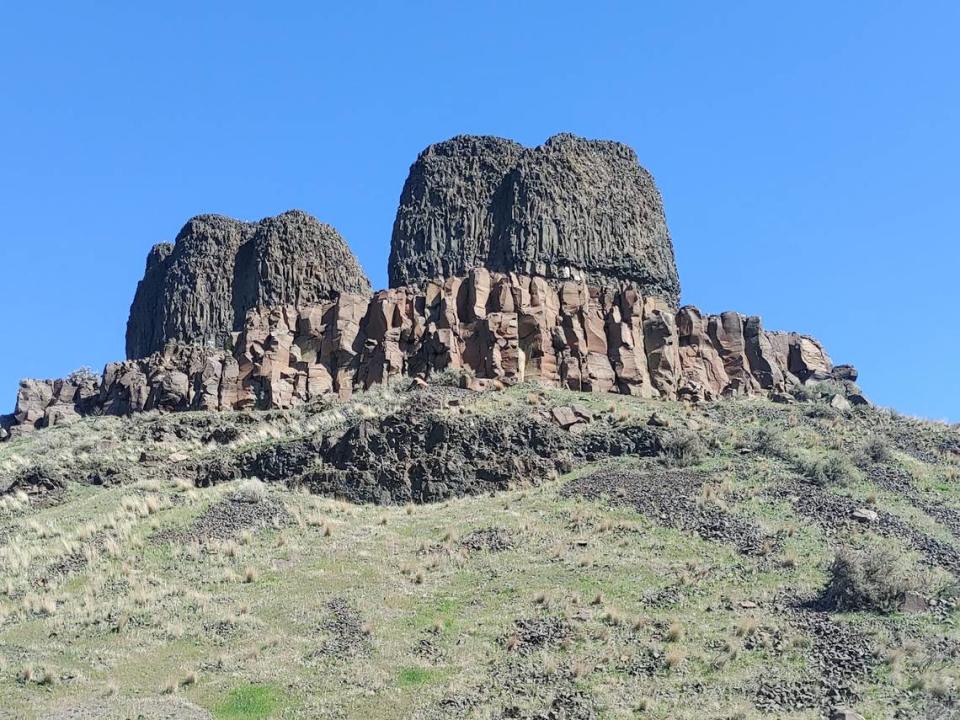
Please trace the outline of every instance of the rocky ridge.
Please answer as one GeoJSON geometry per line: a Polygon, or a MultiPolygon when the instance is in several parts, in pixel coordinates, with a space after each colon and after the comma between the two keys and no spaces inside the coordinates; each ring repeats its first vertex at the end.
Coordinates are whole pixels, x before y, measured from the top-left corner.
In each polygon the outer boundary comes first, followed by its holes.
{"type": "Polygon", "coordinates": [[[853,383],[857,372],[849,366],[834,366],[824,348],[811,336],[763,330],[760,319],[731,312],[706,316],[690,305],[674,312],[662,298],[642,295],[634,289],[602,289],[567,280],[556,289],[543,278],[474,269],[469,275],[426,284],[425,288],[404,287],[380,291],[371,298],[344,292],[329,302],[302,306],[285,305],[249,310],[243,329],[228,336],[228,349],[172,344],[149,357],[108,364],[102,376],[50,381],[24,380],[19,388],[12,432],[60,424],[88,414],[126,415],[147,410],[224,410],[290,408],[333,392],[345,398],[354,391],[405,376],[427,384],[442,371],[459,371],[466,387],[477,391],[525,382],[595,393],[619,393],[642,397],[699,402],[723,397],[761,395],[788,402],[800,387],[830,381],[836,386],[835,406],[867,402],[853,383]]]}

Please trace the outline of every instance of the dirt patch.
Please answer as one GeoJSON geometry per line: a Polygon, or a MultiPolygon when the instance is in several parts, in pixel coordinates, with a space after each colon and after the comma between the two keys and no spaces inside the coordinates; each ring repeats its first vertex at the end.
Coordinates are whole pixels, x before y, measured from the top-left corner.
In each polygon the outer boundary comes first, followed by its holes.
{"type": "Polygon", "coordinates": [[[248,502],[232,496],[216,502],[194,520],[192,524],[186,528],[172,528],[159,531],[153,537],[153,541],[180,544],[195,542],[203,543],[212,540],[225,540],[234,539],[247,530],[253,531],[267,527],[288,524],[291,518],[282,504],[270,498],[255,502],[248,502]]]}
{"type": "Polygon", "coordinates": [[[776,548],[778,540],[765,535],[752,523],[729,512],[715,502],[703,500],[701,490],[711,476],[684,470],[609,470],[596,472],[570,482],[561,492],[566,496],[580,496],[595,500],[604,498],[615,504],[631,507],[662,525],[685,531],[691,531],[708,540],[731,543],[746,555],[764,555],[776,548]]]}
{"type": "Polygon", "coordinates": [[[458,543],[459,548],[469,553],[480,552],[498,552],[513,549],[516,545],[513,535],[508,529],[496,527],[489,527],[475,530],[464,536],[458,543]]]}

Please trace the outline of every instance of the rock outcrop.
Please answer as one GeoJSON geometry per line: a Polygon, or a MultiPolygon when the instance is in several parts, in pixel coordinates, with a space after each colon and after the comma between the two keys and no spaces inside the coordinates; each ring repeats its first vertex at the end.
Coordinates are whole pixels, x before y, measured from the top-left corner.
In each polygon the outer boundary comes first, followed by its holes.
{"type": "Polygon", "coordinates": [[[127,358],[142,358],[159,351],[169,342],[190,343],[222,348],[230,333],[241,328],[248,310],[259,305],[306,304],[331,300],[339,291],[370,295],[372,286],[338,231],[301,211],[292,211],[251,224],[216,215],[200,215],[187,222],[173,244],[165,243],[154,246],[148,255],[146,269],[132,304],[126,332],[127,358]]]}
{"type": "MultiPolygon", "coordinates": [[[[0,416],[0,440],[26,430],[64,424],[90,414],[127,415],[143,411],[284,409],[330,394],[342,396],[403,376],[422,386],[444,371],[460,372],[466,388],[481,390],[528,382],[594,393],[611,392],[647,398],[701,402],[729,396],[764,395],[783,403],[808,394],[800,389],[823,382],[838,410],[867,402],[855,387],[856,369],[834,365],[822,346],[810,336],[764,331],[759,318],[732,312],[706,316],[692,306],[677,307],[680,287],[660,195],[651,177],[628,146],[562,134],[533,149],[500,138],[461,136],[426,148],[410,169],[394,225],[389,266],[391,288],[372,294],[369,281],[339,234],[300,210],[249,224],[214,214],[194,217],[172,243],[154,246],[132,305],[126,335],[128,360],[107,365],[101,377],[79,372],[63,380],[22,380],[13,415],[0,416]]],[[[561,424],[576,423],[573,409],[561,424]]]]}
{"type": "Polygon", "coordinates": [[[662,298],[643,296],[634,289],[599,288],[568,280],[555,289],[545,278],[474,270],[467,275],[415,287],[382,290],[371,298],[346,292],[326,303],[259,307],[247,312],[242,330],[228,335],[226,351],[206,346],[168,344],[160,353],[107,365],[101,378],[86,376],[54,381],[23,381],[18,394],[14,430],[62,424],[85,414],[127,415],[148,410],[224,410],[288,408],[334,392],[342,396],[402,376],[431,381],[441,370],[461,370],[467,387],[482,390],[526,381],[593,393],[612,392],[644,397],[698,402],[739,395],[784,395],[798,387],[830,380],[853,387],[854,368],[834,365],[821,345],[809,336],[765,331],[758,318],[731,312],[706,317],[690,305],[674,312],[662,298]]]}
{"type": "Polygon", "coordinates": [[[388,272],[391,287],[422,285],[429,281],[465,274],[476,267],[543,277],[555,285],[566,280],[583,281],[594,287],[635,288],[645,295],[662,298],[670,308],[676,309],[680,290],[673,249],[665,219],[661,197],[650,174],[640,166],[634,150],[617,142],[587,140],[564,133],[531,150],[501,138],[461,136],[427,147],[413,165],[403,189],[393,231],[388,272]]]}

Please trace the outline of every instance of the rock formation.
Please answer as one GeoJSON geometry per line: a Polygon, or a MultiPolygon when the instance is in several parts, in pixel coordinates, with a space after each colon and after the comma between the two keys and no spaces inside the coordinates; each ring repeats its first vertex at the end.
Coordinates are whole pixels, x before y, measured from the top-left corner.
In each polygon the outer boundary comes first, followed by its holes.
{"type": "Polygon", "coordinates": [[[371,285],[337,230],[300,211],[292,211],[254,223],[247,223],[216,215],[200,215],[187,222],[173,244],[165,243],[154,246],[148,255],[145,274],[138,286],[127,325],[126,346],[127,358],[141,358],[163,349],[171,341],[222,347],[230,332],[240,329],[248,310],[259,305],[307,304],[329,300],[341,291],[370,295],[371,285]]]}
{"type": "Polygon", "coordinates": [[[542,277],[493,273],[481,268],[443,282],[380,291],[371,298],[346,292],[320,305],[258,307],[247,312],[242,330],[228,335],[226,350],[203,346],[168,344],[160,353],[108,365],[101,378],[77,377],[54,381],[22,381],[17,399],[14,431],[69,422],[85,414],[125,415],[148,410],[224,410],[288,408],[334,392],[342,396],[402,376],[430,381],[440,370],[463,370],[466,387],[481,390],[525,381],[595,393],[610,392],[653,398],[698,402],[738,395],[782,396],[801,385],[831,380],[848,387],[851,402],[864,402],[850,382],[857,374],[849,365],[835,368],[821,344],[808,336],[764,331],[758,318],[731,312],[706,317],[689,305],[675,312],[660,297],[644,297],[634,289],[597,288],[569,280],[554,288],[542,277]]]}
{"type": "Polygon", "coordinates": [[[551,281],[582,280],[595,287],[631,287],[664,300],[670,308],[676,308],[680,290],[672,245],[666,225],[661,197],[650,174],[640,166],[632,148],[616,142],[587,140],[565,133],[551,138],[543,145],[529,150],[512,141],[491,137],[460,136],[426,148],[413,164],[403,190],[393,230],[389,268],[390,286],[422,285],[428,281],[466,274],[475,267],[544,277],[551,281]]]}
{"type": "Polygon", "coordinates": [[[13,415],[0,416],[0,440],[29,429],[68,423],[88,414],[126,415],[142,411],[284,409],[333,393],[343,396],[401,376],[428,384],[440,371],[458,370],[468,388],[479,390],[526,382],[596,393],[613,392],[648,398],[702,402],[730,396],[761,395],[789,403],[802,387],[827,381],[835,408],[867,402],[855,387],[856,372],[851,366],[834,366],[822,346],[810,336],[765,331],[759,319],[729,312],[707,317],[693,306],[677,307],[679,283],[660,197],[652,179],[626,145],[558,135],[533,150],[500,138],[461,136],[426,148],[412,167],[403,190],[393,232],[389,268],[391,288],[375,293],[338,232],[297,210],[250,224],[215,215],[196,216],[185,225],[174,243],[154,246],[132,305],[127,330],[127,361],[108,364],[101,377],[79,372],[63,380],[22,380],[13,415]]]}

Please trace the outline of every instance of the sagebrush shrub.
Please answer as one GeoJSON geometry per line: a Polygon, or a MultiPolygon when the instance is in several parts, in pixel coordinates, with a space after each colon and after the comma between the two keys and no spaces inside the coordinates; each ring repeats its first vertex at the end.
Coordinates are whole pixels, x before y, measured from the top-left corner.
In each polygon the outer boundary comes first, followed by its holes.
{"type": "Polygon", "coordinates": [[[916,571],[906,567],[900,556],[891,549],[877,545],[861,550],[844,548],[837,552],[829,570],[830,578],[823,594],[823,600],[826,606],[832,609],[844,611],[859,611],[890,612],[898,609],[908,592],[919,590],[920,580],[916,571]]]}
{"type": "Polygon", "coordinates": [[[878,436],[874,436],[863,445],[862,452],[864,458],[873,463],[883,463],[888,462],[891,458],[891,451],[889,446],[885,440],[878,436]]]}
{"type": "Polygon", "coordinates": [[[754,451],[770,457],[783,458],[789,456],[789,449],[782,432],[777,428],[762,426],[748,432],[744,439],[745,446],[754,451]]]}
{"type": "Polygon", "coordinates": [[[822,487],[832,485],[847,485],[856,478],[856,472],[850,463],[840,456],[831,454],[817,459],[801,461],[799,465],[799,471],[809,482],[822,487]]]}
{"type": "Polygon", "coordinates": [[[663,453],[669,463],[681,467],[697,464],[703,458],[705,451],[703,443],[697,433],[683,429],[678,429],[665,434],[661,441],[663,453]]]}
{"type": "Polygon", "coordinates": [[[257,478],[249,478],[244,480],[240,483],[235,495],[238,500],[249,503],[259,503],[266,499],[267,493],[266,485],[262,481],[257,478]]]}

